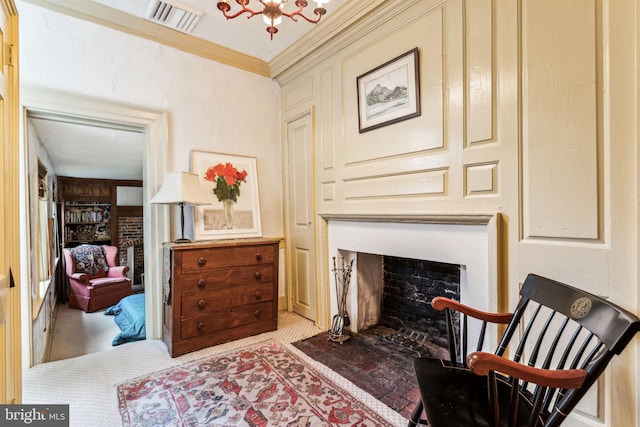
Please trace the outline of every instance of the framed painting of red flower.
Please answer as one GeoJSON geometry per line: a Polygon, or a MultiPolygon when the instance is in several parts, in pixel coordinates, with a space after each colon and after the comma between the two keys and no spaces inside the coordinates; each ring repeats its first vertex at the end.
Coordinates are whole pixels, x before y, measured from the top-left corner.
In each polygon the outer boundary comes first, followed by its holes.
{"type": "Polygon", "coordinates": [[[211,198],[211,204],[202,206],[194,206],[194,234],[195,240],[203,240],[225,238],[261,237],[261,229],[256,158],[219,153],[191,150],[191,172],[199,176],[200,185],[211,198]]]}

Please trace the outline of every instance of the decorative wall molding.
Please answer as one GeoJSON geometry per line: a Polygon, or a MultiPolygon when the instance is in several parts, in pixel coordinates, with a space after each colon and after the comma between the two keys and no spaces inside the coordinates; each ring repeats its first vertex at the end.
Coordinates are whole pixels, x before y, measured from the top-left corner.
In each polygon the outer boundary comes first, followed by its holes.
{"type": "Polygon", "coordinates": [[[167,46],[227,65],[260,75],[270,77],[269,64],[261,60],[214,43],[173,30],[92,1],[80,0],[22,0],[28,3],[91,22],[136,36],[157,42],[167,46]]]}
{"type": "MultiPolygon", "coordinates": [[[[332,57],[356,41],[362,38],[381,25],[421,1],[421,0],[370,0],[366,1],[352,1],[345,4],[325,20],[321,26],[301,38],[270,62],[271,76],[282,86],[301,74],[332,57]]],[[[445,3],[440,1],[436,4],[445,3]]]]}
{"type": "Polygon", "coordinates": [[[486,225],[495,218],[499,214],[494,214],[324,214],[320,215],[325,221],[332,221],[381,222],[412,223],[423,224],[447,224],[470,225],[486,225]]]}
{"type": "Polygon", "coordinates": [[[326,17],[321,25],[301,38],[274,59],[270,63],[211,42],[161,26],[96,2],[83,0],[22,0],[28,3],[156,42],[208,59],[246,71],[277,79],[280,84],[290,78],[326,60],[385,22],[391,19],[421,0],[382,0],[352,1],[345,4],[334,13],[326,17]]]}

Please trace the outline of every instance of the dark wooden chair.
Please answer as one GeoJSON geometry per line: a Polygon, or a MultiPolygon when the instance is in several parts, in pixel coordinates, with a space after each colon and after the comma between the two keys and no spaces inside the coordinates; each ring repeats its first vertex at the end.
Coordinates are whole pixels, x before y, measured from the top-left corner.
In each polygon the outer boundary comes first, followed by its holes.
{"type": "Polygon", "coordinates": [[[432,358],[416,358],[414,364],[421,394],[421,401],[417,406],[408,425],[427,424],[432,427],[445,426],[559,426],[602,373],[613,356],[620,353],[640,329],[640,320],[632,314],[602,298],[553,280],[530,274],[526,279],[520,292],[521,298],[513,314],[494,314],[481,312],[446,298],[436,297],[431,304],[438,310],[446,310],[451,360],[446,361],[432,358]],[[506,329],[494,353],[482,352],[488,323],[507,324],[506,329]],[[476,351],[468,354],[467,343],[471,341],[468,332],[471,320],[480,322],[476,351]]]}

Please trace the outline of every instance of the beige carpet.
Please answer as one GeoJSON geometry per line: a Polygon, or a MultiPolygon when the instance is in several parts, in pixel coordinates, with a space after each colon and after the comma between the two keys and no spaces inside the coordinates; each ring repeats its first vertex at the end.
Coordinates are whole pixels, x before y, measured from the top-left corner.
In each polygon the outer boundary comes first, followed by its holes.
{"type": "MultiPolygon", "coordinates": [[[[313,323],[294,314],[283,312],[279,314],[279,326],[277,331],[271,332],[205,349],[172,359],[169,355],[164,344],[158,340],[149,340],[125,344],[104,351],[38,365],[23,372],[23,402],[35,404],[70,404],[70,426],[74,427],[99,426],[110,427],[119,425],[119,418],[117,414],[116,385],[132,378],[176,365],[256,343],[272,340],[288,343],[303,339],[321,332],[313,323]]],[[[308,359],[319,371],[353,394],[359,399],[386,418],[394,425],[401,426],[406,425],[406,419],[324,366],[312,360],[308,359]]],[[[300,357],[307,358],[301,352],[300,357]]]]}
{"type": "Polygon", "coordinates": [[[67,304],[58,305],[53,334],[48,360],[53,361],[65,359],[102,351],[110,349],[112,340],[120,331],[114,320],[114,316],[104,316],[104,309],[93,313],[86,313],[80,309],[69,308],[67,304]]]}

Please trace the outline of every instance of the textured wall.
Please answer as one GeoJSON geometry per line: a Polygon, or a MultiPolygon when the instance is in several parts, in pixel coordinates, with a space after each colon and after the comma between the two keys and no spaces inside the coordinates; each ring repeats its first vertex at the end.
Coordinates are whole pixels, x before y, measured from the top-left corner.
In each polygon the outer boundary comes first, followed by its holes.
{"type": "MultiPolygon", "coordinates": [[[[263,234],[270,236],[282,236],[282,212],[280,126],[280,97],[278,85],[270,79],[236,69],[143,39],[17,1],[20,18],[20,44],[21,84],[55,89],[133,104],[169,112],[169,170],[190,170],[190,150],[195,149],[256,157],[260,182],[260,201],[263,234]]],[[[191,210],[186,210],[185,235],[192,235],[191,210]]]]}

